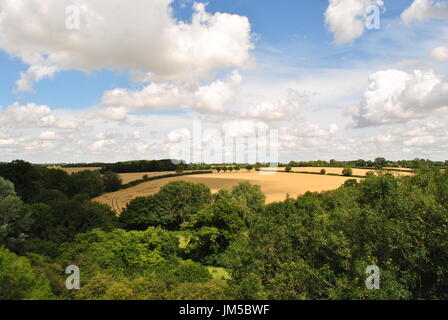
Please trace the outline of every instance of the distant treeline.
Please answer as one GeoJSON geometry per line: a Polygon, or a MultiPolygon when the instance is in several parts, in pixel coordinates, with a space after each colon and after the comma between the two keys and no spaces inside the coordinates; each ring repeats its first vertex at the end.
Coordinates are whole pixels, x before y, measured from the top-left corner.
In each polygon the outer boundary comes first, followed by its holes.
{"type": "Polygon", "coordinates": [[[164,159],[160,160],[137,160],[113,163],[103,163],[99,162],[91,163],[82,163],[60,164],[55,164],[64,168],[83,168],[100,167],[102,172],[106,172],[108,171],[118,173],[152,172],[169,171],[176,171],[181,166],[183,170],[209,170],[212,165],[202,164],[187,164],[181,161],[176,161],[169,159],[164,159]]]}
{"type": "Polygon", "coordinates": [[[427,159],[402,160],[396,161],[387,160],[384,158],[376,158],[374,161],[361,159],[350,161],[338,161],[333,159],[329,161],[322,160],[310,161],[292,161],[288,164],[283,164],[280,166],[301,167],[343,167],[366,168],[381,168],[385,167],[398,168],[411,168],[434,167],[443,167],[448,166],[448,160],[444,161],[434,161],[427,159]]]}
{"type": "MultiPolygon", "coordinates": [[[[64,168],[83,168],[100,167],[102,172],[110,171],[117,173],[144,172],[175,171],[181,166],[183,170],[209,170],[217,166],[217,164],[194,163],[188,164],[182,161],[176,161],[169,159],[164,159],[160,160],[137,160],[113,163],[103,163],[99,162],[91,163],[83,163],[55,164],[64,168]]],[[[362,159],[347,161],[340,161],[333,159],[329,161],[324,160],[304,161],[291,161],[288,163],[281,163],[277,165],[280,167],[340,167],[363,168],[373,168],[377,169],[386,167],[393,168],[408,168],[412,169],[426,167],[435,167],[442,168],[448,166],[448,160],[444,161],[434,161],[427,159],[401,160],[397,161],[388,160],[383,157],[379,157],[371,161],[362,159]]],[[[253,168],[269,167],[271,163],[261,163],[257,162],[253,168]]],[[[247,164],[239,164],[244,166],[247,164]]]]}
{"type": "MultiPolygon", "coordinates": [[[[60,166],[63,168],[90,168],[95,167],[93,168],[99,167],[103,167],[107,165],[107,163],[104,163],[97,162],[93,163],[80,163],[62,164],[58,165],[60,166]]],[[[59,164],[55,164],[57,165],[59,164]]]]}

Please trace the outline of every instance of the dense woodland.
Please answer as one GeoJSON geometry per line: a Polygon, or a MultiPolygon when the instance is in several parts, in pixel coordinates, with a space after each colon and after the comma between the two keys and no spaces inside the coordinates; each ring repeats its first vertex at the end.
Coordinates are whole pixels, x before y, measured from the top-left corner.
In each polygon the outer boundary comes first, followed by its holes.
{"type": "Polygon", "coordinates": [[[258,186],[242,183],[214,194],[204,185],[178,181],[167,184],[156,195],[134,199],[117,218],[109,207],[89,200],[103,192],[113,190],[121,185],[116,175],[106,170],[99,172],[86,171],[70,175],[61,170],[49,169],[20,161],[0,165],[0,299],[448,299],[448,172],[439,168],[430,168],[426,162],[420,164],[415,176],[397,177],[390,173],[369,176],[360,182],[350,180],[337,190],[319,193],[307,193],[297,198],[267,205],[258,186]],[[68,290],[65,286],[65,267],[76,264],[81,269],[81,290],[68,290]],[[381,271],[381,290],[367,290],[365,286],[367,265],[378,265],[381,271]]]}

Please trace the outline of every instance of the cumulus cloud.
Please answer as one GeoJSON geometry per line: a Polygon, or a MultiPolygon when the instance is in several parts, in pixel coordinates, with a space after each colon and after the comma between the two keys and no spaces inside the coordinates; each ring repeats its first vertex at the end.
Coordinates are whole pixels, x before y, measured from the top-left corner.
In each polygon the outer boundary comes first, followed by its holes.
{"type": "Polygon", "coordinates": [[[257,135],[259,133],[265,133],[269,129],[269,125],[262,121],[246,120],[236,119],[234,120],[230,120],[223,123],[221,127],[223,132],[226,136],[235,137],[245,137],[257,135]]]}
{"type": "Polygon", "coordinates": [[[41,133],[40,132],[39,139],[42,140],[58,140],[60,137],[53,131],[46,131],[41,133]]]}
{"type": "Polygon", "coordinates": [[[379,0],[329,0],[329,5],[325,13],[325,20],[328,28],[334,35],[335,43],[350,43],[362,35],[365,29],[365,16],[367,11],[370,6],[375,5],[380,7],[384,5],[383,1],[379,0]]]}
{"type": "Polygon", "coordinates": [[[251,118],[260,119],[265,121],[280,120],[290,120],[293,118],[295,118],[302,108],[309,102],[310,98],[310,94],[306,92],[301,92],[290,88],[287,91],[287,96],[279,101],[275,102],[266,101],[259,104],[250,106],[247,110],[240,113],[240,117],[247,118],[251,118]]]}
{"type": "Polygon", "coordinates": [[[418,0],[414,0],[410,7],[409,7],[402,13],[401,17],[403,21],[407,24],[414,22],[420,22],[433,19],[448,19],[448,1],[418,0]]]}
{"type": "Polygon", "coordinates": [[[153,110],[168,109],[174,109],[179,107],[183,103],[187,102],[187,90],[182,86],[177,86],[176,84],[164,83],[152,83],[137,91],[118,88],[110,91],[105,92],[102,98],[102,104],[107,106],[118,107],[122,107],[128,109],[137,108],[139,107],[153,110]]]}
{"type": "Polygon", "coordinates": [[[218,80],[210,84],[211,85],[201,87],[195,92],[193,100],[193,109],[203,112],[209,113],[218,112],[225,112],[224,106],[235,97],[237,88],[242,81],[242,77],[238,71],[234,71],[230,76],[228,80],[224,81],[218,80]]]}
{"type": "MultiPolygon", "coordinates": [[[[250,52],[253,48],[251,37],[251,27],[248,18],[234,14],[220,13],[211,14],[206,11],[205,4],[199,3],[194,4],[194,12],[190,23],[174,19],[170,5],[173,0],[136,0],[130,5],[120,0],[80,0],[75,2],[80,18],[79,28],[71,29],[66,27],[66,20],[74,18],[66,13],[66,9],[74,3],[70,0],[0,0],[0,48],[13,56],[21,58],[23,62],[30,66],[27,72],[21,74],[17,84],[17,91],[32,91],[33,83],[47,77],[52,77],[57,71],[74,69],[86,72],[103,69],[115,70],[124,68],[149,73],[153,79],[175,80],[209,76],[219,69],[244,67],[251,59],[250,52]],[[24,20],[28,23],[16,23],[24,20]]],[[[76,10],[69,13],[75,14],[76,10]]]]}
{"type": "Polygon", "coordinates": [[[87,112],[85,116],[86,120],[90,120],[94,118],[103,118],[109,120],[119,121],[123,121],[127,119],[128,113],[129,112],[128,108],[121,106],[110,106],[108,107],[100,107],[93,110],[87,112]]]}
{"type": "Polygon", "coordinates": [[[444,46],[441,46],[434,48],[431,53],[431,57],[436,60],[442,62],[447,62],[448,60],[448,47],[444,46]]]}
{"type": "Polygon", "coordinates": [[[0,110],[0,123],[5,125],[12,123],[17,127],[28,128],[48,127],[52,127],[56,125],[57,119],[53,113],[50,107],[46,105],[37,105],[33,103],[28,103],[25,105],[21,105],[17,102],[16,102],[4,110],[0,110]]]}
{"type": "Polygon", "coordinates": [[[443,108],[448,106],[448,82],[444,79],[436,74],[431,70],[416,70],[412,73],[391,69],[377,72],[369,76],[369,85],[364,94],[364,99],[353,116],[356,127],[364,127],[406,122],[412,119],[422,118],[443,108]]]}
{"type": "Polygon", "coordinates": [[[13,126],[16,128],[57,128],[71,130],[78,129],[80,124],[78,120],[74,119],[64,119],[56,115],[54,111],[47,105],[40,105],[33,103],[29,103],[22,105],[19,102],[15,102],[7,108],[3,109],[0,108],[0,126],[13,126]]]}
{"type": "Polygon", "coordinates": [[[102,104],[103,108],[96,110],[91,116],[95,115],[107,118],[113,120],[124,120],[129,112],[141,108],[149,110],[161,110],[178,109],[185,106],[202,113],[221,113],[225,112],[225,105],[235,97],[238,87],[242,80],[239,71],[234,70],[226,80],[216,80],[206,85],[200,86],[196,84],[183,82],[167,82],[161,83],[153,82],[147,85],[141,90],[131,90],[119,88],[104,93],[102,99],[102,104]]]}

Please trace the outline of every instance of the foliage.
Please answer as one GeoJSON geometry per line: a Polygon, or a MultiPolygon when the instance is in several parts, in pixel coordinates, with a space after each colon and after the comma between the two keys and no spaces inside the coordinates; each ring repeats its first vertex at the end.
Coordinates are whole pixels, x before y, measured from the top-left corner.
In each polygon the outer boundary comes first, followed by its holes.
{"type": "Polygon", "coordinates": [[[3,247],[0,247],[0,300],[11,300],[34,299],[49,299],[52,295],[48,279],[44,275],[40,275],[35,272],[27,258],[18,256],[3,247]]]}
{"type": "Polygon", "coordinates": [[[347,167],[342,170],[342,175],[347,176],[352,176],[353,174],[353,170],[351,168],[347,167]]]}
{"type": "Polygon", "coordinates": [[[12,250],[16,251],[20,251],[25,240],[32,221],[30,212],[19,197],[16,194],[12,183],[0,177],[0,245],[3,245],[12,250]]]}
{"type": "Polygon", "coordinates": [[[119,190],[122,184],[122,180],[119,175],[115,173],[110,171],[106,171],[101,175],[103,187],[104,192],[113,192],[119,190]]]}
{"type": "Polygon", "coordinates": [[[226,259],[240,298],[251,299],[265,298],[278,299],[448,299],[448,237],[448,173],[428,170],[413,177],[396,178],[390,174],[370,177],[358,184],[319,194],[308,193],[297,199],[269,205],[251,227],[247,238],[241,238],[232,244],[226,259]],[[381,290],[366,290],[364,282],[366,278],[365,270],[368,265],[378,265],[381,271],[381,290]]]}
{"type": "Polygon", "coordinates": [[[211,201],[211,193],[209,188],[202,184],[194,184],[181,181],[174,181],[163,186],[157,194],[147,197],[136,198],[128,204],[119,218],[120,224],[123,228],[130,230],[144,230],[149,226],[160,226],[170,230],[180,230],[183,224],[188,224],[192,218],[203,206],[211,201]]]}

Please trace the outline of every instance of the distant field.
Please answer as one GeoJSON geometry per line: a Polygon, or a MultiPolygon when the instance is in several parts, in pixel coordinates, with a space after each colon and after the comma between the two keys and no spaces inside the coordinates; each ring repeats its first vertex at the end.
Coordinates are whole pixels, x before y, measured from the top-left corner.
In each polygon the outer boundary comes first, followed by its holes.
{"type": "MultiPolygon", "coordinates": [[[[325,169],[326,173],[337,174],[342,174],[342,172],[343,168],[327,167],[294,167],[293,166],[292,171],[301,172],[299,171],[306,172],[316,172],[316,173],[321,171],[321,169],[325,169]]],[[[376,170],[372,169],[359,169],[353,168],[352,171],[353,171],[353,175],[365,176],[367,172],[371,172],[376,170]]],[[[412,175],[412,173],[406,172],[392,172],[390,173],[395,173],[399,175],[412,175]]],[[[274,170],[276,169],[270,168],[262,168],[262,170],[274,170]]],[[[284,172],[285,168],[278,168],[278,170],[283,170],[284,172]]],[[[408,169],[404,169],[403,167],[403,170],[410,170],[408,169]]]]}
{"type": "Polygon", "coordinates": [[[266,202],[270,203],[284,200],[288,194],[292,197],[296,197],[308,191],[320,191],[336,189],[344,183],[350,177],[344,177],[320,175],[297,174],[291,173],[277,173],[270,175],[260,175],[260,173],[255,171],[249,172],[242,170],[241,172],[204,174],[200,175],[166,178],[142,183],[130,188],[125,189],[103,195],[93,200],[110,205],[118,213],[132,200],[137,197],[151,195],[157,193],[162,186],[172,181],[180,180],[195,183],[202,183],[207,185],[214,193],[223,188],[229,188],[243,181],[247,181],[253,184],[260,185],[262,191],[266,196],[266,202]]]}
{"type": "Polygon", "coordinates": [[[409,168],[393,167],[386,167],[383,169],[401,170],[399,171],[403,170],[404,171],[413,170],[415,169],[409,168]]]}
{"type": "MultiPolygon", "coordinates": [[[[122,178],[122,184],[126,184],[130,182],[143,179],[143,176],[147,175],[149,177],[163,176],[164,175],[173,174],[177,173],[174,171],[164,171],[160,172],[148,172],[128,173],[123,173],[118,175],[122,178]]],[[[188,172],[192,172],[190,171],[184,171],[185,173],[188,172]]]]}
{"type": "Polygon", "coordinates": [[[57,167],[54,169],[60,169],[68,173],[69,174],[75,173],[88,170],[91,171],[99,170],[102,168],[100,167],[87,167],[69,168],[61,168],[57,167]]]}

